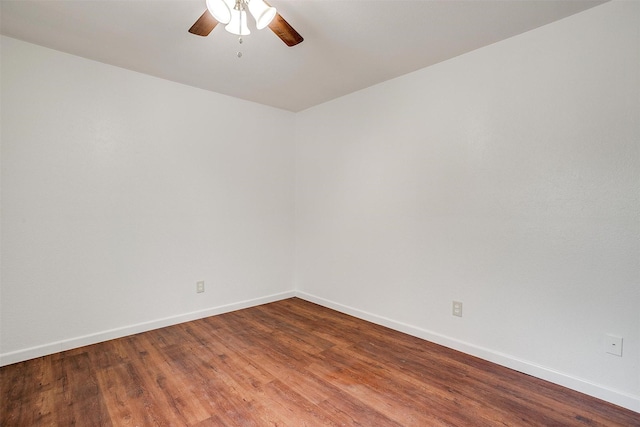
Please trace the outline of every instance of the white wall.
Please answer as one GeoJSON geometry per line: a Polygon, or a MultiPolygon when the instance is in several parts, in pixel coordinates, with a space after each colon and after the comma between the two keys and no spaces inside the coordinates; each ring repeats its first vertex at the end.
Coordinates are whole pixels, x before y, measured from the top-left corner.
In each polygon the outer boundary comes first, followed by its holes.
{"type": "Polygon", "coordinates": [[[298,114],[296,209],[297,290],[306,298],[481,356],[640,411],[640,2],[615,2],[600,6],[556,23],[322,105],[298,114]],[[608,333],[624,337],[624,357],[605,354],[603,337],[608,333]],[[463,318],[451,316],[452,299],[464,302],[463,318]]]}
{"type": "Polygon", "coordinates": [[[292,295],[294,173],[294,114],[139,74],[2,37],[2,265],[0,351],[2,364],[235,308],[292,295]],[[206,292],[195,293],[197,280],[205,280],[206,292]]]}

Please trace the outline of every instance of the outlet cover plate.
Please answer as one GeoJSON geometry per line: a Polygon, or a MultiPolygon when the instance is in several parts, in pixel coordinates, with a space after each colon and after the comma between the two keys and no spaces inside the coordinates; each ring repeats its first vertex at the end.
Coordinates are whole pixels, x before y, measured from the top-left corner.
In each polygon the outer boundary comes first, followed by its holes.
{"type": "Polygon", "coordinates": [[[616,336],[607,334],[605,337],[605,349],[606,353],[622,357],[623,338],[616,336]]]}
{"type": "Polygon", "coordinates": [[[462,317],[462,302],[457,301],[453,301],[452,308],[452,312],[453,316],[462,317]]]}
{"type": "Polygon", "coordinates": [[[196,284],[196,289],[197,293],[200,293],[204,292],[204,281],[198,281],[196,284]]]}

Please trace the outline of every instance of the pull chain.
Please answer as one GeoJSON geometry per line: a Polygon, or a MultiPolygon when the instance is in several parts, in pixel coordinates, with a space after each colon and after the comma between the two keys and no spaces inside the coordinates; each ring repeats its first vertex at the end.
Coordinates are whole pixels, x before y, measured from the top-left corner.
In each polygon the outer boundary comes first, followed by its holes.
{"type": "MultiPolygon", "coordinates": [[[[243,12],[245,8],[245,4],[244,0],[237,0],[236,6],[238,7],[240,13],[240,17],[238,21],[239,23],[239,27],[238,34],[240,34],[238,40],[240,45],[242,45],[243,41],[242,36],[242,16],[243,16],[242,12],[243,12]]],[[[237,58],[241,58],[242,56],[242,51],[238,50],[236,54],[237,58]]]]}

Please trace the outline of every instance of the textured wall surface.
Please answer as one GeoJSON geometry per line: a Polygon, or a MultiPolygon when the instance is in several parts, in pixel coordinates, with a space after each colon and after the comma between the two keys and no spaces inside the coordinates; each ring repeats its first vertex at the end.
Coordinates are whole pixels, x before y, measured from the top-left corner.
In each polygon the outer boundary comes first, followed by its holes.
{"type": "Polygon", "coordinates": [[[614,2],[298,114],[297,169],[297,288],[322,302],[396,326],[438,341],[591,392],[593,385],[616,391],[619,401],[631,406],[640,404],[640,157],[640,11],[638,2],[614,2]],[[624,337],[623,358],[604,353],[605,333],[624,337]],[[452,317],[452,300],[463,301],[463,318],[452,317]]]}
{"type": "Polygon", "coordinates": [[[2,38],[2,272],[1,349],[4,355],[58,342],[99,335],[111,330],[138,325],[227,305],[292,290],[293,230],[293,136],[293,114],[116,68],[11,39],[2,38]],[[195,294],[198,280],[205,280],[206,293],[195,294]]]}

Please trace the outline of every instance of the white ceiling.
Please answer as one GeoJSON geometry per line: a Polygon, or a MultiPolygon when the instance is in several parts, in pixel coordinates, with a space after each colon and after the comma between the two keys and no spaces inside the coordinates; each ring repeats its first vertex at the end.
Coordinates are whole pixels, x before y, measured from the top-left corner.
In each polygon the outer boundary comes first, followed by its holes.
{"type": "Polygon", "coordinates": [[[192,35],[187,31],[205,9],[205,0],[65,0],[1,0],[0,32],[5,35],[80,56],[208,90],[292,111],[299,111],[335,98],[439,62],[535,28],[603,3],[599,0],[341,0],[270,0],[280,13],[306,40],[290,49],[268,29],[255,30],[239,45],[236,36],[227,33],[220,24],[205,38],[192,35]],[[243,52],[242,58],[235,57],[238,50],[243,52]]]}

